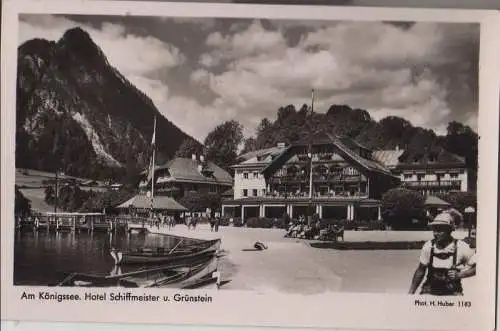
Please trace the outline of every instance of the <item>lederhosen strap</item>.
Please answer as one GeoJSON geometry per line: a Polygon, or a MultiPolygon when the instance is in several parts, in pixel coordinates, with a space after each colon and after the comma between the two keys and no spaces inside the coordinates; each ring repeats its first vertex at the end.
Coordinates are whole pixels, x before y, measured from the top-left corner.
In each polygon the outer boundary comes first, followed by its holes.
{"type": "Polygon", "coordinates": [[[457,266],[457,262],[458,248],[457,239],[454,239],[454,252],[452,262],[453,269],[454,268],[457,266]]]}
{"type": "MultiPolygon", "coordinates": [[[[423,292],[431,294],[452,294],[461,293],[462,289],[460,281],[453,281],[449,280],[450,285],[454,285],[452,291],[446,291],[446,289],[439,289],[439,285],[437,290],[435,289],[436,285],[434,279],[435,273],[442,273],[447,271],[442,268],[434,268],[433,264],[435,253],[435,240],[431,240],[431,249],[426,282],[424,284],[423,289],[426,288],[423,292]],[[441,293],[432,293],[436,291],[441,293]]],[[[454,251],[452,257],[452,268],[456,267],[457,261],[457,255],[458,249],[457,240],[455,239],[453,240],[454,246],[454,251]]]]}
{"type": "MultiPolygon", "coordinates": [[[[434,238],[431,242],[431,249],[429,263],[428,268],[431,269],[433,268],[434,252],[435,245],[435,241],[434,238]]],[[[452,265],[454,268],[457,264],[457,252],[458,250],[457,239],[455,239],[453,240],[454,246],[454,252],[452,258],[452,265]]]]}

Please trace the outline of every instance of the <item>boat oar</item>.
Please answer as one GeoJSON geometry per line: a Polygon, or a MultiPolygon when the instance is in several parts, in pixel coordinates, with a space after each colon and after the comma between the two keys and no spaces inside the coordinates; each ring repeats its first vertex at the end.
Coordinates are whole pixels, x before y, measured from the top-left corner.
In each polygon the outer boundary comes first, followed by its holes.
{"type": "Polygon", "coordinates": [[[183,239],[181,240],[169,251],[168,255],[170,255],[183,241],[183,239]]]}

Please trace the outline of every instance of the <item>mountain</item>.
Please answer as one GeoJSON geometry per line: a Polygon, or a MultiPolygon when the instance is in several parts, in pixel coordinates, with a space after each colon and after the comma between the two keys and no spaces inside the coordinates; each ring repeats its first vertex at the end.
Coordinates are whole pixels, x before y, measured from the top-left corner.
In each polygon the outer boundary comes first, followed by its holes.
{"type": "Polygon", "coordinates": [[[105,178],[118,174],[136,171],[145,167],[148,163],[153,127],[153,117],[157,115],[156,145],[157,149],[157,162],[161,163],[172,157],[184,140],[191,138],[167,119],[161,115],[150,99],[133,85],[117,70],[111,66],[102,50],[93,42],[88,33],[80,28],[74,28],[65,32],[61,39],[56,42],[39,39],[28,40],[18,48],[17,108],[16,135],[16,167],[29,168],[48,171],[59,169],[69,174],[82,177],[105,178]]]}

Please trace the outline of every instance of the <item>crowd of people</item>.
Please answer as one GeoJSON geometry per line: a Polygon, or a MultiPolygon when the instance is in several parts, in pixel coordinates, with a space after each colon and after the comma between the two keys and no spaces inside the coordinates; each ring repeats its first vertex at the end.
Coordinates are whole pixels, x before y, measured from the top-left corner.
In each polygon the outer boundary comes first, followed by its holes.
{"type": "Polygon", "coordinates": [[[154,215],[153,220],[154,218],[154,224],[157,228],[164,227],[170,229],[173,227],[175,227],[176,223],[177,222],[175,217],[170,215],[156,214],[158,215],[154,215]]]}
{"type": "MultiPolygon", "coordinates": [[[[178,219],[173,216],[160,214],[156,214],[153,218],[154,225],[158,228],[165,227],[169,229],[174,228],[178,221],[183,219],[178,219]]],[[[202,217],[189,215],[184,217],[183,223],[187,226],[188,230],[195,230],[202,217]]],[[[211,232],[218,232],[221,221],[219,217],[212,217],[209,221],[211,232]]]]}
{"type": "Polygon", "coordinates": [[[284,237],[292,238],[309,239],[326,240],[330,240],[335,241],[339,238],[343,239],[344,229],[343,227],[336,225],[325,225],[321,223],[319,219],[314,220],[310,225],[302,214],[299,218],[297,223],[290,222],[288,226],[287,231],[284,237]]]}

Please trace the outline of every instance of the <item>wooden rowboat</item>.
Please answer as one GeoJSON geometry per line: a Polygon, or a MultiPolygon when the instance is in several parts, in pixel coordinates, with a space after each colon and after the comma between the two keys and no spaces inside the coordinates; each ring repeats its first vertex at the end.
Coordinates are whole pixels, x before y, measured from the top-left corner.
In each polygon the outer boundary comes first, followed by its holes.
{"type": "Polygon", "coordinates": [[[156,287],[167,288],[171,287],[180,288],[191,287],[199,283],[205,283],[207,278],[213,279],[213,274],[218,270],[218,258],[213,258],[207,262],[197,264],[193,266],[189,266],[167,269],[151,271],[144,278],[144,275],[134,275],[120,278],[119,282],[119,286],[128,287],[156,287]]]}
{"type": "Polygon", "coordinates": [[[205,241],[198,243],[185,246],[181,246],[182,240],[173,248],[171,250],[167,251],[161,248],[153,249],[141,249],[130,251],[120,251],[115,249],[111,249],[110,253],[114,260],[116,265],[125,264],[163,264],[175,261],[192,258],[200,256],[216,254],[220,250],[221,239],[217,239],[215,240],[205,241]]]}
{"type": "Polygon", "coordinates": [[[121,274],[107,276],[75,273],[70,275],[56,286],[96,287],[173,287],[177,288],[194,287],[198,284],[206,283],[209,280],[217,281],[213,274],[217,271],[219,261],[216,256],[206,256],[190,264],[183,262],[176,262],[172,263],[167,266],[158,266],[141,269],[121,274]]]}

